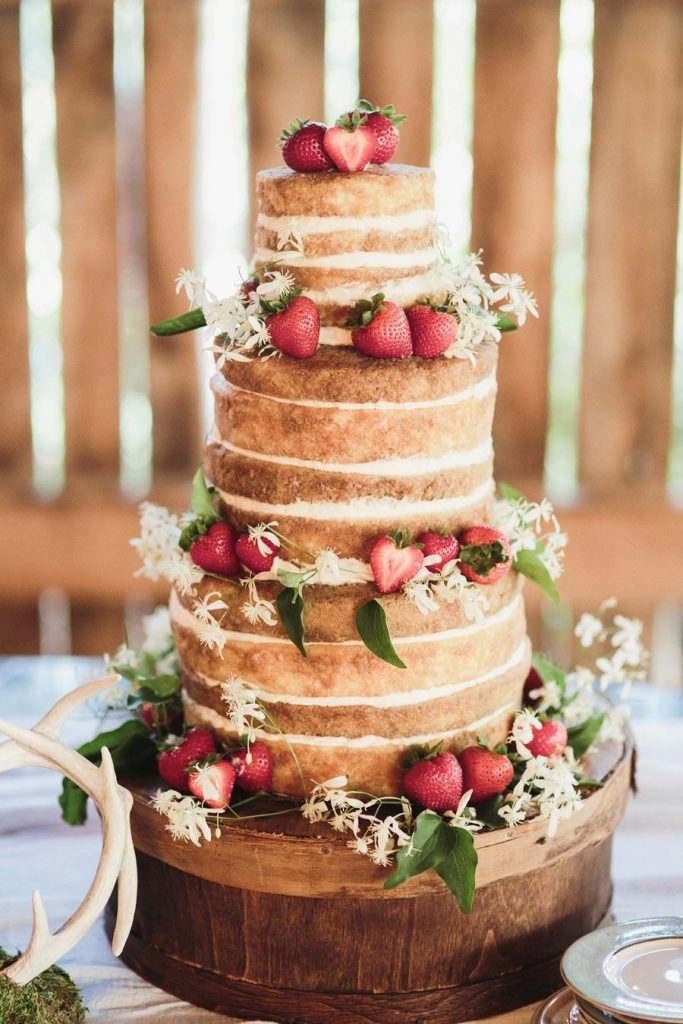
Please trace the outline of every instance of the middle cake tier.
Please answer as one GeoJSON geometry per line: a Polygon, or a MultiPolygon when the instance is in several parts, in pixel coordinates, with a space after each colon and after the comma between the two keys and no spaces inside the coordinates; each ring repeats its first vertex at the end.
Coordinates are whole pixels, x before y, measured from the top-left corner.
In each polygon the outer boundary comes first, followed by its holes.
{"type": "Polygon", "coordinates": [[[329,547],[343,557],[366,559],[373,540],[394,528],[451,530],[489,521],[494,487],[491,432],[496,392],[497,346],[486,343],[479,348],[475,366],[467,360],[370,360],[352,349],[322,348],[302,366],[290,360],[254,360],[250,362],[226,362],[212,382],[215,406],[215,425],[206,441],[204,465],[206,476],[217,489],[223,517],[237,526],[277,520],[280,532],[300,548],[314,554],[329,547]]]}

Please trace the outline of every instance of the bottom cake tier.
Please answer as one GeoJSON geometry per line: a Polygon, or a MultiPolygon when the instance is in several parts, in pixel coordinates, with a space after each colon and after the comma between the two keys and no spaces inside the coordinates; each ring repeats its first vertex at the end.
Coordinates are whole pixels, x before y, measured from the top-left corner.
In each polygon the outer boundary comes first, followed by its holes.
{"type": "MultiPolygon", "coordinates": [[[[121,958],[148,981],[195,1004],[233,1017],[297,1024],[450,1024],[490,1017],[542,999],[560,985],[559,960],[567,945],[605,920],[611,904],[611,838],[624,810],[632,772],[632,746],[612,743],[591,754],[591,773],[604,781],[572,816],[560,822],[555,838],[547,839],[547,822],[534,819],[514,829],[496,829],[475,837],[479,861],[473,912],[464,916],[438,876],[430,871],[391,891],[382,889],[387,871],[354,853],[326,824],[310,825],[296,811],[279,817],[236,821],[223,827],[221,838],[198,847],[174,841],[149,801],[156,784],[129,784],[134,797],[132,824],[140,877],[138,904],[133,931],[121,958]]],[[[109,907],[108,928],[112,929],[114,907],[109,907]]]]}

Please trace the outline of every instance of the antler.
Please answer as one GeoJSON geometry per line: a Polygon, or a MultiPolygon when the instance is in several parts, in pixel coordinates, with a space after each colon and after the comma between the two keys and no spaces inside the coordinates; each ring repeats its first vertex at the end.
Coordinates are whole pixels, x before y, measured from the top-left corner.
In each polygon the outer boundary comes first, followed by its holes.
{"type": "Polygon", "coordinates": [[[96,693],[113,685],[119,677],[109,676],[85,684],[63,698],[30,731],[0,720],[0,731],[11,738],[0,745],[0,771],[20,766],[40,766],[59,771],[76,783],[91,797],[99,809],[102,821],[102,850],[94,879],[82,903],[55,934],[50,932],[43,902],[37,890],[33,894],[33,929],[26,951],[2,973],[20,986],[26,984],[70,950],[89,930],[102,912],[118,878],[119,882],[117,922],[112,945],[115,956],[121,952],[131,928],[137,893],[137,870],[130,826],[131,795],[118,785],[110,752],[105,746],[102,750],[102,763],[98,768],[77,752],[66,747],[59,739],[59,729],[72,710],[96,693]]]}

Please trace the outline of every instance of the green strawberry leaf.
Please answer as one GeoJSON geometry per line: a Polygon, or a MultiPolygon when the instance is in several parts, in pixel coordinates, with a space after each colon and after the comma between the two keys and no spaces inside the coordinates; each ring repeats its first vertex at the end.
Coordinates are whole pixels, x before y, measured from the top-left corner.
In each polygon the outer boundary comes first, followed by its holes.
{"type": "Polygon", "coordinates": [[[305,658],[308,655],[304,642],[304,625],[303,621],[304,603],[302,594],[293,588],[287,587],[281,591],[276,600],[276,604],[281,621],[286,633],[305,658]]]}
{"type": "Polygon", "coordinates": [[[537,653],[533,655],[532,662],[544,683],[554,682],[558,687],[562,695],[566,694],[566,690],[567,686],[565,673],[551,662],[543,654],[537,653]]]}
{"type": "Polygon", "coordinates": [[[533,582],[557,605],[560,601],[560,596],[556,585],[545,566],[539,558],[538,550],[543,547],[539,544],[537,550],[522,550],[514,557],[513,566],[516,571],[525,576],[533,582]]]}
{"type": "Polygon", "coordinates": [[[158,336],[168,336],[186,332],[205,326],[206,322],[202,308],[198,308],[185,313],[177,317],[171,318],[157,323],[150,326],[150,332],[158,336]]]}
{"type": "Polygon", "coordinates": [[[599,713],[585,721],[585,722],[568,730],[568,745],[572,748],[574,755],[577,760],[585,754],[595,741],[599,733],[605,717],[605,713],[599,713]]]}
{"type": "MultiPolygon", "coordinates": [[[[157,750],[146,725],[138,719],[130,719],[115,729],[98,735],[78,748],[78,752],[94,764],[101,765],[101,750],[106,746],[110,750],[115,769],[122,777],[143,775],[153,770],[156,764],[157,750]]],[[[87,817],[87,794],[70,779],[65,778],[59,801],[64,822],[72,825],[83,824],[87,817]]]]}
{"type": "Polygon", "coordinates": [[[356,625],[358,633],[367,648],[379,658],[398,668],[407,668],[395,650],[390,634],[384,609],[378,599],[372,599],[359,608],[356,617],[356,625]]]}
{"type": "Polygon", "coordinates": [[[517,321],[503,313],[497,312],[496,315],[496,322],[495,326],[502,332],[507,332],[517,330],[519,325],[518,325],[517,321]]]}
{"type": "Polygon", "coordinates": [[[456,899],[463,913],[470,914],[472,907],[476,884],[476,870],[478,862],[478,857],[474,844],[474,839],[471,833],[463,828],[457,827],[453,828],[444,824],[443,828],[454,834],[455,841],[447,857],[435,866],[435,870],[444,881],[456,899]]]}
{"type": "Polygon", "coordinates": [[[521,492],[510,485],[506,483],[501,482],[498,484],[502,499],[513,501],[524,501],[525,499],[521,492]]]}
{"type": "Polygon", "coordinates": [[[217,521],[219,517],[216,512],[213,500],[213,490],[207,486],[202,467],[200,466],[193,477],[191,505],[195,515],[205,521],[217,521]]]}

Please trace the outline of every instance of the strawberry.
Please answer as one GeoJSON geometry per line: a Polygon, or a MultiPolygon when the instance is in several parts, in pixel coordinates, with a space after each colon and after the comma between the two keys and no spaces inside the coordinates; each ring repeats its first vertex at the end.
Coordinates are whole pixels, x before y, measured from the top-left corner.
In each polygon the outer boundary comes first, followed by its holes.
{"type": "Polygon", "coordinates": [[[241,298],[246,303],[250,302],[254,296],[256,290],[261,282],[257,276],[254,274],[247,279],[243,281],[240,287],[241,298]]]}
{"type": "Polygon", "coordinates": [[[461,767],[455,755],[450,752],[443,752],[429,755],[427,759],[418,761],[407,770],[403,777],[403,792],[409,799],[430,810],[440,812],[456,809],[463,793],[463,779],[461,767]]]}
{"type": "Polygon", "coordinates": [[[203,760],[216,751],[215,741],[213,735],[209,730],[201,728],[190,729],[180,742],[162,752],[158,759],[158,768],[160,776],[175,789],[188,792],[188,769],[194,763],[203,760]]]}
{"type": "Polygon", "coordinates": [[[237,777],[237,785],[243,790],[250,793],[262,791],[270,792],[272,788],[273,770],[273,761],[268,746],[262,741],[252,742],[249,748],[241,748],[232,752],[228,755],[231,765],[235,768],[237,777]]]}
{"type": "Polygon", "coordinates": [[[227,576],[239,575],[241,568],[235,550],[235,530],[233,526],[224,522],[216,522],[209,526],[207,532],[192,543],[189,550],[191,557],[195,564],[205,571],[227,576]]]}
{"type": "Polygon", "coordinates": [[[461,547],[460,556],[460,568],[462,573],[468,580],[482,584],[490,585],[503,578],[511,568],[512,562],[510,546],[506,536],[498,529],[487,526],[474,526],[463,531],[459,538],[461,547]]]}
{"type": "Polygon", "coordinates": [[[513,779],[514,769],[511,761],[503,754],[499,754],[479,746],[471,746],[460,752],[458,758],[462,770],[463,784],[463,791],[472,790],[471,802],[475,805],[505,791],[513,779]]]}
{"type": "Polygon", "coordinates": [[[262,311],[268,314],[265,320],[272,344],[284,354],[299,359],[309,358],[314,355],[318,347],[320,332],[320,318],[317,306],[311,299],[300,294],[300,290],[294,290],[274,301],[266,302],[262,300],[261,305],[262,311]]]}
{"type": "Polygon", "coordinates": [[[360,300],[346,326],[352,328],[352,343],[363,354],[379,358],[404,358],[412,354],[412,344],[409,325],[405,312],[394,303],[385,301],[383,293],[377,293],[369,300],[360,300]]]}
{"type": "Polygon", "coordinates": [[[567,745],[568,736],[566,727],[561,721],[553,719],[544,722],[539,726],[534,726],[534,735],[531,741],[525,745],[534,757],[542,756],[547,757],[561,756],[567,745]]]}
{"type": "Polygon", "coordinates": [[[382,537],[375,541],[370,553],[370,563],[378,590],[382,593],[390,593],[398,590],[407,582],[413,579],[422,567],[424,560],[424,555],[420,549],[408,544],[409,536],[395,533],[391,536],[382,537]]]}
{"type": "Polygon", "coordinates": [[[229,805],[237,775],[236,769],[226,759],[216,762],[210,762],[198,765],[189,773],[188,786],[190,793],[200,800],[208,807],[214,809],[224,809],[229,805]]]}
{"type": "Polygon", "coordinates": [[[431,563],[428,567],[431,572],[437,573],[441,572],[447,563],[459,557],[460,545],[454,534],[446,535],[433,531],[426,531],[416,536],[416,542],[422,545],[423,556],[438,556],[439,560],[431,563]]]}
{"type": "Polygon", "coordinates": [[[323,144],[325,134],[327,129],[325,125],[319,122],[297,119],[281,132],[280,138],[283,160],[294,171],[306,173],[313,172],[324,172],[334,168],[334,163],[326,151],[323,144]]]}
{"type": "Polygon", "coordinates": [[[279,547],[268,539],[264,537],[257,538],[247,532],[240,535],[237,539],[235,546],[236,553],[244,566],[253,573],[267,572],[271,569],[279,547]],[[265,556],[259,549],[259,545],[265,547],[268,552],[265,556]]]}
{"type": "Polygon", "coordinates": [[[455,318],[451,313],[428,304],[419,303],[407,310],[406,314],[409,322],[413,349],[413,353],[417,356],[428,359],[436,357],[444,352],[456,341],[458,333],[458,324],[455,318]]]}
{"type": "Polygon", "coordinates": [[[344,115],[337,120],[335,126],[327,129],[324,136],[323,143],[326,152],[338,170],[353,173],[364,170],[375,154],[377,144],[375,134],[364,123],[365,117],[356,111],[349,115],[344,115]]]}
{"type": "Polygon", "coordinates": [[[175,733],[182,727],[183,718],[180,708],[172,701],[166,701],[159,704],[144,703],[140,706],[139,713],[141,718],[150,730],[164,734],[175,733]]]}
{"type": "Polygon", "coordinates": [[[361,99],[358,105],[358,111],[366,115],[365,126],[372,131],[376,140],[376,150],[370,162],[377,165],[387,162],[393,157],[399,142],[399,133],[398,126],[406,120],[405,115],[397,114],[393,105],[389,105],[382,108],[376,106],[369,101],[361,99]]]}
{"type": "Polygon", "coordinates": [[[523,701],[526,706],[533,706],[538,703],[538,697],[533,698],[529,695],[535,691],[543,689],[544,684],[542,679],[536,668],[532,666],[529,671],[528,675],[524,684],[523,695],[523,701]]]}

